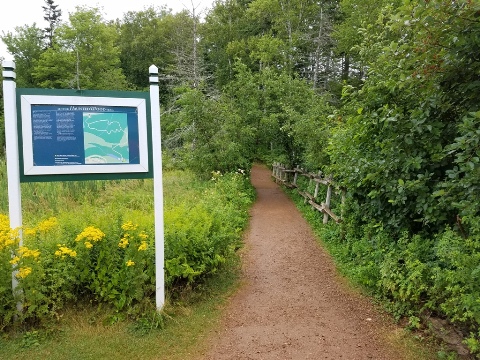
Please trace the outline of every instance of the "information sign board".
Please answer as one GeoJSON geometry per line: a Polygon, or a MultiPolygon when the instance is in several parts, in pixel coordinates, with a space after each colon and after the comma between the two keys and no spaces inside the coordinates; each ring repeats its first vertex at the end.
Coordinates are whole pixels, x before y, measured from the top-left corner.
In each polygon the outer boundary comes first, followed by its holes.
{"type": "Polygon", "coordinates": [[[149,156],[147,126],[147,103],[145,98],[134,98],[87,96],[68,96],[20,94],[23,165],[24,176],[35,175],[100,174],[131,173],[149,173],[149,156]]]}

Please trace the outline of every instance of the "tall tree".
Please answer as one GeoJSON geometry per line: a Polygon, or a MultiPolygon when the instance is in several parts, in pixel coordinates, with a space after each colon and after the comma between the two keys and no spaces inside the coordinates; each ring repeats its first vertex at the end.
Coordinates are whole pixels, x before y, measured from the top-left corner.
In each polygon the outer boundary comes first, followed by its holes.
{"type": "MultiPolygon", "coordinates": [[[[216,84],[220,88],[230,82],[234,77],[234,67],[236,56],[226,50],[233,41],[240,41],[250,34],[250,30],[246,21],[245,16],[247,5],[237,0],[227,0],[225,1],[217,1],[214,7],[206,16],[206,20],[201,29],[201,42],[204,54],[206,68],[216,84]]],[[[243,43],[241,47],[245,53],[247,44],[243,43]]],[[[241,52],[236,50],[235,55],[241,52]]],[[[244,59],[245,55],[240,58],[244,59]]]]}
{"type": "Polygon", "coordinates": [[[199,40],[200,36],[199,31],[200,26],[199,19],[199,15],[193,6],[191,11],[183,11],[173,16],[176,25],[172,30],[172,47],[170,51],[173,56],[175,62],[168,72],[177,79],[177,83],[187,83],[193,88],[198,88],[200,84],[204,79],[203,75],[204,71],[203,60],[200,55],[199,46],[199,40]]]}
{"type": "Polygon", "coordinates": [[[97,8],[77,7],[76,12],[70,14],[70,22],[58,27],[56,33],[56,42],[53,48],[49,48],[42,54],[34,71],[34,76],[41,87],[54,88],[99,89],[125,89],[127,85],[125,77],[120,66],[120,50],[117,45],[118,34],[114,25],[105,23],[97,8]]]}
{"type": "MultiPolygon", "coordinates": [[[[173,45],[169,35],[174,27],[171,13],[162,8],[151,7],[142,11],[134,12],[127,12],[119,23],[118,27],[120,34],[118,41],[118,45],[120,49],[120,54],[121,66],[129,83],[135,87],[141,89],[148,87],[148,78],[145,74],[150,65],[155,64],[159,69],[159,74],[166,74],[168,68],[173,62],[173,56],[170,51],[173,45]]],[[[161,87],[162,97],[166,90],[164,84],[160,83],[161,87]]]]}
{"type": "Polygon", "coordinates": [[[340,0],[340,18],[334,27],[333,37],[336,40],[335,53],[342,58],[342,79],[346,81],[353,75],[358,79],[364,78],[365,73],[364,71],[367,64],[360,58],[360,46],[364,38],[366,29],[374,25],[382,10],[385,6],[395,9],[401,4],[401,0],[365,0],[360,2],[355,0],[340,0]]]}
{"type": "Polygon", "coordinates": [[[34,87],[38,84],[33,76],[34,69],[44,50],[43,33],[42,29],[38,28],[34,22],[33,26],[25,25],[24,26],[15,28],[15,33],[9,32],[1,37],[2,41],[6,44],[8,52],[13,55],[16,64],[17,86],[22,87],[34,87]]]}
{"type": "Polygon", "coordinates": [[[47,43],[47,47],[51,48],[53,47],[54,33],[55,30],[59,24],[61,20],[62,11],[58,7],[58,5],[54,4],[54,0],[44,0],[46,5],[42,7],[44,14],[44,20],[48,21],[49,27],[44,28],[45,38],[47,43]]]}

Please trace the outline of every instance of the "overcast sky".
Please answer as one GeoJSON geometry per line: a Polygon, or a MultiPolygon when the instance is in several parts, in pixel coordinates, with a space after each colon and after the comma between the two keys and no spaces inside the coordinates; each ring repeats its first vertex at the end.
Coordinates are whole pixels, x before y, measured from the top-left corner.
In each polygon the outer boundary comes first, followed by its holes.
{"type": "MultiPolygon", "coordinates": [[[[104,10],[102,12],[106,20],[112,20],[123,17],[123,14],[129,11],[139,11],[152,5],[157,6],[166,6],[176,12],[186,9],[192,9],[192,0],[92,0],[54,0],[54,2],[62,11],[62,20],[68,20],[68,13],[73,12],[76,6],[98,7],[104,10]]],[[[43,28],[47,26],[47,22],[43,19],[43,11],[42,6],[46,5],[44,0],[3,0],[0,12],[0,35],[9,32],[13,32],[16,26],[31,25],[35,22],[39,28],[43,28]]],[[[211,7],[213,0],[193,0],[193,4],[197,7],[197,11],[203,11],[207,8],[211,7]]],[[[5,46],[0,39],[0,56],[7,60],[13,60],[13,58],[7,51],[5,46]]]]}

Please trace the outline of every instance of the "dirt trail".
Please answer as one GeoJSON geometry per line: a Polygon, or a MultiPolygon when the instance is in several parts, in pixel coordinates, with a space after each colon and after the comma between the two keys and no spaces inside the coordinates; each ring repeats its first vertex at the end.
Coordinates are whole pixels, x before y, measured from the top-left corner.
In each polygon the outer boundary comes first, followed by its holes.
{"type": "Polygon", "coordinates": [[[395,328],[384,325],[380,316],[366,299],[350,290],[337,274],[331,259],[316,243],[312,231],[292,202],[271,179],[269,169],[255,165],[252,171],[252,182],[257,191],[257,201],[252,209],[250,226],[245,238],[244,271],[245,284],[233,298],[228,307],[222,328],[212,341],[211,350],[204,359],[300,359],[345,359],[350,360],[373,359],[395,360],[404,358],[388,345],[386,338],[395,328]]]}

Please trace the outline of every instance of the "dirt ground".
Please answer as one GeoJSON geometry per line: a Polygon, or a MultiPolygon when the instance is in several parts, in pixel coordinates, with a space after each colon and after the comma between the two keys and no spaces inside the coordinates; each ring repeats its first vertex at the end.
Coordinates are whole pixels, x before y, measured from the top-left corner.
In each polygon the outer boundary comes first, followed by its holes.
{"type": "Polygon", "coordinates": [[[232,359],[238,360],[249,359],[336,359],[359,360],[363,359],[390,360],[404,359],[403,354],[393,348],[386,339],[397,329],[378,313],[368,300],[349,288],[337,273],[330,257],[316,242],[312,231],[292,202],[272,180],[270,171],[266,167],[254,166],[251,177],[257,192],[257,200],[252,209],[250,225],[245,238],[246,246],[244,254],[244,284],[229,304],[221,328],[212,339],[211,351],[206,355],[205,360],[232,359]]]}

